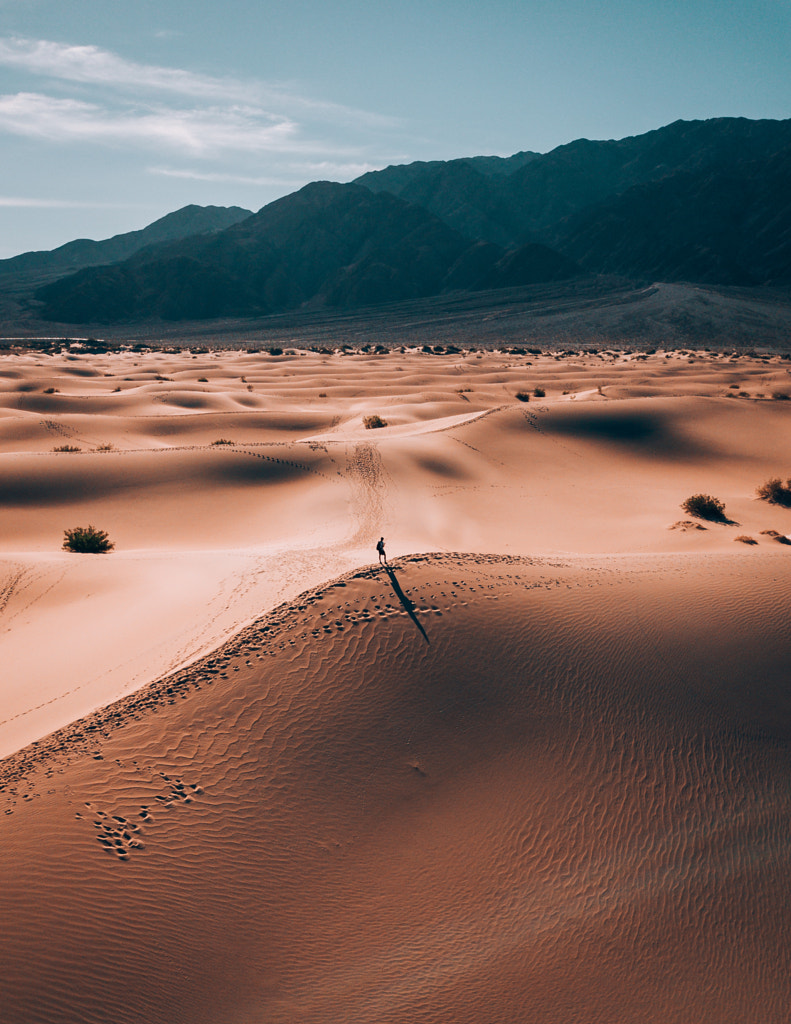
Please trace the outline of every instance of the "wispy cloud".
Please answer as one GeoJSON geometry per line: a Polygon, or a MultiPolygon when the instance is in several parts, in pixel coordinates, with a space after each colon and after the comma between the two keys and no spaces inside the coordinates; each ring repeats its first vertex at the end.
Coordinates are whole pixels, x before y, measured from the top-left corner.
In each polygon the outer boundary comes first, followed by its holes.
{"type": "Polygon", "coordinates": [[[80,209],[99,209],[103,208],[116,209],[136,208],[141,204],[114,203],[72,200],[53,198],[6,196],[0,195],[0,207],[5,208],[80,209]]]}
{"type": "Polygon", "coordinates": [[[182,169],[163,167],[148,167],[147,172],[151,174],[178,179],[218,183],[237,184],[255,186],[292,186],[301,180],[298,178],[282,178],[270,176],[258,176],[219,172],[204,172],[188,169],[182,169]]]}
{"type": "Polygon", "coordinates": [[[0,64],[38,75],[63,80],[114,88],[123,91],[168,93],[214,103],[223,102],[259,105],[278,111],[285,109],[345,123],[384,128],[395,126],[396,120],[378,114],[308,97],[275,84],[254,80],[243,81],[230,77],[216,77],[182,69],[143,64],[127,60],[115,53],[90,45],[72,45],[46,40],[35,40],[13,37],[0,37],[0,64]]]}
{"type": "Polygon", "coordinates": [[[245,175],[227,172],[210,172],[186,168],[175,168],[164,166],[151,166],[147,168],[148,173],[177,179],[256,186],[294,186],[304,182],[308,178],[330,177],[334,180],[353,179],[373,169],[375,165],[368,163],[349,163],[326,161],[311,162],[287,163],[281,166],[288,174],[283,176],[261,175],[245,175]]]}
{"type": "Polygon", "coordinates": [[[13,133],[55,141],[88,141],[132,145],[143,144],[160,148],[170,148],[200,156],[211,155],[224,151],[291,153],[315,149],[299,137],[296,123],[255,109],[238,106],[185,109],[154,107],[147,110],[111,110],[81,100],[63,99],[35,93],[18,93],[0,96],[0,128],[13,133]]]}
{"type": "Polygon", "coordinates": [[[24,70],[39,75],[65,80],[109,86],[172,92],[187,96],[213,99],[248,100],[251,92],[238,82],[193,73],[186,70],[139,64],[125,59],[114,53],[89,45],[68,45],[52,41],[5,37],[0,39],[0,64],[24,70]]]}

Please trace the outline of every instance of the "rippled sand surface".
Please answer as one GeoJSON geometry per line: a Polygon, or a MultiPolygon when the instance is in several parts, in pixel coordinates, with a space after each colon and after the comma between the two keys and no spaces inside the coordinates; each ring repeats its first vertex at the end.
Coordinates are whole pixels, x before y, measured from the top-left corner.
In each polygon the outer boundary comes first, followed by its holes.
{"type": "Polygon", "coordinates": [[[46,742],[25,780],[6,783],[1,871],[15,880],[3,899],[14,926],[0,937],[6,1020],[120,1021],[480,1021],[522,1020],[784,1021],[791,996],[788,905],[791,858],[791,719],[787,688],[788,619],[789,581],[769,559],[736,574],[729,558],[569,560],[432,555],[352,574],[251,626],[205,661],[46,742]]]}
{"type": "MultiPolygon", "coordinates": [[[[612,357],[612,381],[596,384],[601,362],[500,356],[412,357],[270,357],[227,354],[216,363],[248,381],[223,385],[224,403],[254,380],[233,361],[256,360],[273,377],[256,400],[271,405],[265,427],[239,413],[234,447],[215,446],[195,415],[145,404],[127,420],[112,411],[114,449],[60,455],[34,446],[33,418],[16,414],[32,393],[9,388],[0,433],[6,438],[0,642],[14,670],[2,682],[7,757],[0,764],[0,1001],[2,1024],[292,1024],[413,1024],[589,1024],[786,1024],[791,1000],[791,718],[788,548],[791,510],[756,500],[753,488],[781,465],[791,427],[790,403],[767,397],[724,401],[733,373],[753,380],[740,361],[612,357]],[[119,550],[100,559],[55,552],[65,512],[110,528],[119,550]],[[678,501],[695,488],[723,497],[731,522],[682,527],[678,501]],[[372,543],[386,533],[392,567],[371,566],[372,543]],[[332,415],[318,427],[301,406],[328,401],[332,415]],[[360,416],[375,407],[392,425],[366,432],[360,416]],[[547,395],[519,403],[513,392],[542,380],[547,395]],[[734,543],[746,531],[758,544],[734,543]]],[[[756,360],[749,366],[779,390],[786,365],[756,360]]],[[[175,377],[186,357],[170,356],[155,372],[175,377]]],[[[69,412],[51,420],[76,431],[69,412]]]]}

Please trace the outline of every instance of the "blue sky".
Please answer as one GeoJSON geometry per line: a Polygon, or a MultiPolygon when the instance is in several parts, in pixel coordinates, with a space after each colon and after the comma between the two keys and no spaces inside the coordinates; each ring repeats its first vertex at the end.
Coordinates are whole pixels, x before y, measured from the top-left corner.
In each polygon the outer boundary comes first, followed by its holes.
{"type": "Polygon", "coordinates": [[[244,206],[253,210],[316,179],[349,180],[368,169],[414,160],[549,149],[577,138],[617,138],[637,134],[676,120],[720,116],[791,117],[791,0],[615,0],[595,5],[588,0],[401,1],[229,0],[0,0],[0,258],[82,237],[101,238],[136,228],[188,203],[244,206]]]}

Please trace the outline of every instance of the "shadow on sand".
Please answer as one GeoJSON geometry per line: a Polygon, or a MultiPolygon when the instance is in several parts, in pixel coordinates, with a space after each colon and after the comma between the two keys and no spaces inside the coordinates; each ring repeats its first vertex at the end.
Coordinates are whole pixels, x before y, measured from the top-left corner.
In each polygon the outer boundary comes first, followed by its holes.
{"type": "Polygon", "coordinates": [[[409,599],[403,591],[396,576],[395,571],[391,566],[385,564],[384,567],[389,577],[393,590],[404,608],[422,635],[428,645],[430,641],[424,628],[416,616],[414,603],[409,599]]]}

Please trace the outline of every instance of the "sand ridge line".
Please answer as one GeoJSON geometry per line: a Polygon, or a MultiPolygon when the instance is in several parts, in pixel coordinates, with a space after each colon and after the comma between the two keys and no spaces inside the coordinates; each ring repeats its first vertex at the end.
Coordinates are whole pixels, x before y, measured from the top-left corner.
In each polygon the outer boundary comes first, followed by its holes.
{"type": "MultiPolygon", "coordinates": [[[[259,658],[273,657],[294,643],[288,637],[301,613],[331,591],[358,579],[381,579],[384,568],[375,565],[347,571],[277,606],[264,616],[256,618],[210,652],[194,659],[99,710],[0,760],[0,792],[12,791],[30,774],[53,760],[67,764],[75,757],[85,756],[100,757],[100,742],[126,723],[175,703],[176,697],[185,699],[189,693],[227,677],[234,658],[253,653],[259,658]]],[[[570,589],[596,586],[602,578],[602,569],[624,586],[656,573],[673,572],[672,561],[665,556],[635,556],[623,567],[621,556],[583,557],[533,557],[461,552],[429,552],[403,556],[390,562],[390,568],[397,570],[406,566],[433,563],[464,569],[477,566],[502,566],[516,569],[536,566],[563,570],[575,565],[583,570],[583,577],[572,583],[542,578],[526,588],[553,586],[570,589]]],[[[719,561],[727,565],[728,555],[718,559],[706,558],[708,562],[719,561]]],[[[325,633],[342,627],[338,622],[334,627],[322,626],[325,633]]],[[[691,554],[690,559],[701,562],[705,556],[691,554]]],[[[410,610],[402,600],[403,614],[410,615],[410,610]]],[[[676,569],[683,575],[684,567],[676,569]]]]}
{"type": "MultiPolygon", "coordinates": [[[[254,653],[260,658],[271,657],[284,650],[292,641],[284,639],[300,614],[331,590],[344,587],[353,580],[382,578],[384,567],[373,565],[348,571],[281,604],[244,627],[215,649],[184,666],[147,684],[140,689],[0,760],[0,793],[10,792],[29,775],[53,761],[68,763],[75,757],[100,755],[98,743],[128,722],[174,703],[177,696],[184,699],[189,692],[228,677],[225,671],[235,656],[254,653]]],[[[459,552],[433,552],[405,556],[392,560],[389,565],[396,570],[407,565],[434,562],[462,567],[496,565],[500,564],[511,567],[545,565],[549,568],[566,567],[569,563],[565,560],[530,558],[520,556],[472,554],[459,552]]]]}

